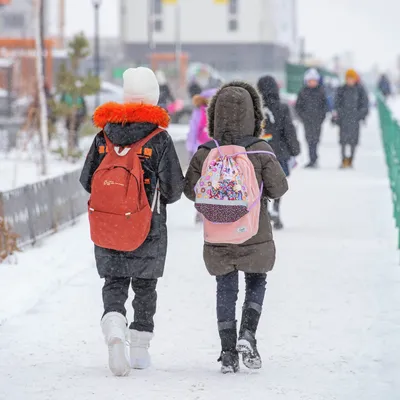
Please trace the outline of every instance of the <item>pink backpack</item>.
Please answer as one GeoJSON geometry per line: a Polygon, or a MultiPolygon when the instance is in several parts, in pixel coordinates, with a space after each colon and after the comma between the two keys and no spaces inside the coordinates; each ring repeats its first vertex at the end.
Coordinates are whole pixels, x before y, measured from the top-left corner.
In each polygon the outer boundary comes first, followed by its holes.
{"type": "Polygon", "coordinates": [[[197,142],[201,145],[211,140],[208,134],[207,115],[206,107],[202,105],[200,112],[200,119],[199,126],[197,142]]]}
{"type": "Polygon", "coordinates": [[[260,208],[263,184],[259,188],[253,164],[248,157],[248,154],[257,154],[261,153],[273,155],[275,157],[274,153],[266,151],[246,151],[245,147],[234,145],[221,146],[215,141],[217,148],[211,150],[203,165],[201,177],[195,187],[196,200],[195,207],[204,217],[204,238],[207,243],[239,244],[244,243],[257,234],[259,229],[260,208]]]}

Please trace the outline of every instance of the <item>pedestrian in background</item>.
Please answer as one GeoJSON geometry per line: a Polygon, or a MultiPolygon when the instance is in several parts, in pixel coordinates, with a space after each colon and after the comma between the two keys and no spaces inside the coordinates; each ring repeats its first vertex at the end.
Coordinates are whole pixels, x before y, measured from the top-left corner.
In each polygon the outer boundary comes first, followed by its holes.
{"type": "Polygon", "coordinates": [[[333,115],[333,121],[340,127],[340,140],[342,161],[339,168],[348,168],[353,166],[354,158],[356,149],[359,143],[360,122],[367,117],[369,110],[369,101],[367,93],[360,80],[358,73],[354,69],[349,69],[345,75],[346,80],[345,84],[338,89],[335,100],[335,109],[333,115]]]}
{"type": "MultiPolygon", "coordinates": [[[[281,166],[287,177],[290,175],[290,161],[292,157],[297,157],[300,153],[300,144],[297,138],[296,129],[293,123],[290,111],[288,105],[280,101],[279,87],[275,79],[271,76],[265,76],[259,79],[257,86],[262,98],[263,104],[264,120],[262,137],[270,144],[281,166]]],[[[281,219],[280,210],[281,198],[273,200],[273,206],[270,212],[271,218],[274,224],[274,229],[283,229],[283,224],[281,219]]]]}
{"type": "Polygon", "coordinates": [[[323,123],[329,110],[328,103],[325,91],[321,85],[321,77],[319,73],[316,69],[312,68],[307,71],[304,78],[305,82],[305,86],[299,94],[295,107],[298,115],[304,126],[305,134],[309,149],[309,161],[305,168],[316,168],[318,160],[318,147],[323,123]]]}

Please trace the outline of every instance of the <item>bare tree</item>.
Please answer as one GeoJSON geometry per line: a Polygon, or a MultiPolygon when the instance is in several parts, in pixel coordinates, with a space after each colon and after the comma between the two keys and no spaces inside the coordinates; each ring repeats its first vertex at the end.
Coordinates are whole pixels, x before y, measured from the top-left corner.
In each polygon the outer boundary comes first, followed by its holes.
{"type": "Polygon", "coordinates": [[[43,21],[44,19],[44,10],[42,6],[43,0],[36,0],[35,9],[35,22],[36,58],[36,70],[37,90],[39,99],[40,113],[40,142],[41,164],[41,175],[47,175],[47,157],[48,135],[48,126],[47,122],[48,120],[47,101],[45,91],[45,82],[43,61],[44,47],[43,33],[44,25],[43,21]]]}

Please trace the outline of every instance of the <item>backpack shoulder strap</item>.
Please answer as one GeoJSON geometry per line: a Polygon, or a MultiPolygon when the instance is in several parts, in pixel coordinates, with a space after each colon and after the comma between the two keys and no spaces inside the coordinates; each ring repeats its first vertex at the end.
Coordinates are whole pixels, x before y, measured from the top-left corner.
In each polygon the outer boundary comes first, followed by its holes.
{"type": "Polygon", "coordinates": [[[239,141],[238,144],[246,149],[252,146],[257,143],[264,142],[265,142],[264,140],[258,137],[248,136],[246,136],[239,141]]]}
{"type": "Polygon", "coordinates": [[[154,137],[158,135],[160,133],[164,131],[165,131],[165,129],[160,127],[157,127],[154,131],[149,134],[149,135],[135,143],[134,143],[132,147],[140,149],[142,147],[154,137]]]}

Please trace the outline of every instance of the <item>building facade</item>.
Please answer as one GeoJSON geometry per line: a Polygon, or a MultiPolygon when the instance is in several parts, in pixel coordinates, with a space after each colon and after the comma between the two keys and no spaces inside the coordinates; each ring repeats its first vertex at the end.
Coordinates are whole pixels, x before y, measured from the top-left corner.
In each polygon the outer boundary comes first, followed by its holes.
{"type": "Polygon", "coordinates": [[[249,70],[280,70],[291,53],[295,50],[297,38],[295,8],[295,0],[121,0],[120,19],[120,34],[125,56],[139,63],[145,63],[150,52],[175,52],[177,46],[190,55],[190,61],[207,63],[222,71],[249,70]]]}
{"type": "MultiPolygon", "coordinates": [[[[34,3],[32,0],[0,0],[0,36],[4,38],[30,38],[34,37],[35,22],[34,3]]],[[[48,9],[47,2],[52,0],[44,0],[45,20],[47,22],[48,9]]],[[[49,24],[46,22],[45,27],[49,24]]]]}

